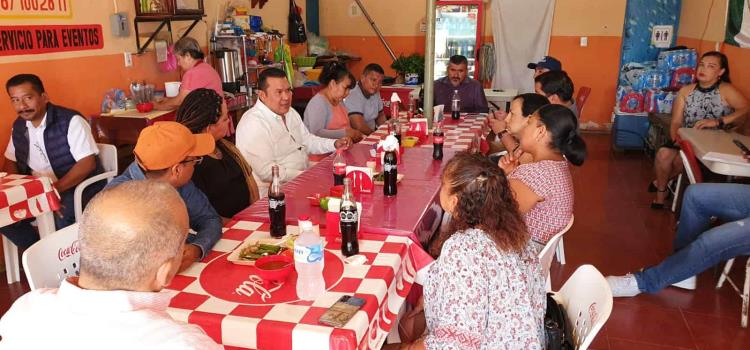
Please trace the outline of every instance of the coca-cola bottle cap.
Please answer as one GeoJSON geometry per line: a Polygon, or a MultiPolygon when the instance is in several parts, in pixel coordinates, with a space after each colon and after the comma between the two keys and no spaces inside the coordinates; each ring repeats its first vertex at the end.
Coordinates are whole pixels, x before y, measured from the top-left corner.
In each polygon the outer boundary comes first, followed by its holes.
{"type": "Polygon", "coordinates": [[[310,217],[307,215],[302,215],[298,217],[298,220],[301,221],[310,221],[310,217]]]}

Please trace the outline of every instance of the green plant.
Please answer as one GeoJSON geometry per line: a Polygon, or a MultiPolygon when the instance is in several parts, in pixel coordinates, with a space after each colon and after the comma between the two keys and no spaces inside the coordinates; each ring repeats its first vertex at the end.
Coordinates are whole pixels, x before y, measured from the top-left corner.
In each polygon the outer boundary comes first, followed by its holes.
{"type": "Polygon", "coordinates": [[[424,76],[424,70],[425,60],[423,56],[415,52],[414,54],[407,56],[400,55],[399,58],[392,63],[391,68],[402,74],[415,73],[419,75],[420,79],[424,76]]]}

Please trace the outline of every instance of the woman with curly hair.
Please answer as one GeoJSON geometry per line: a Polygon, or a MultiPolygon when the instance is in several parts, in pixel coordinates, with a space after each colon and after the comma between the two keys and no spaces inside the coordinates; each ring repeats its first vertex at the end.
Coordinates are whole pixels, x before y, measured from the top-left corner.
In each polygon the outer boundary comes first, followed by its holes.
{"type": "Polygon", "coordinates": [[[400,349],[544,349],[543,321],[545,310],[544,278],[534,249],[530,244],[529,236],[507,180],[500,169],[485,157],[461,153],[450,160],[443,171],[440,197],[441,207],[452,216],[449,228],[440,234],[431,250],[440,255],[429,270],[424,287],[423,303],[410,313],[407,317],[423,310],[426,321],[426,333],[414,342],[400,345],[400,349]]]}
{"type": "Polygon", "coordinates": [[[207,197],[222,218],[231,218],[238,212],[248,207],[259,198],[258,188],[252,173],[252,169],[244,159],[237,148],[230,142],[224,139],[229,127],[229,121],[226,104],[222,103],[224,99],[211,89],[200,88],[190,92],[185,98],[177,112],[176,121],[184,125],[194,133],[208,133],[214,136],[217,144],[213,153],[203,158],[202,162],[196,164],[192,179],[194,183],[207,197]]]}

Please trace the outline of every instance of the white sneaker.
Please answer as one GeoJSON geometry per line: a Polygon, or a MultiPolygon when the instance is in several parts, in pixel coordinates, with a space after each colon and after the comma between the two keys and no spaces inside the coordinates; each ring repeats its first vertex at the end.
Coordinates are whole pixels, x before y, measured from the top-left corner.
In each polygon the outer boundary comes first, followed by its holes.
{"type": "Polygon", "coordinates": [[[696,288],[696,276],[692,276],[682,281],[672,284],[672,286],[684,289],[691,290],[695,290],[696,288]]]}
{"type": "Polygon", "coordinates": [[[612,292],[613,297],[631,297],[642,293],[638,287],[637,281],[633,274],[627,274],[623,276],[610,276],[606,277],[607,282],[608,282],[612,292]]]}

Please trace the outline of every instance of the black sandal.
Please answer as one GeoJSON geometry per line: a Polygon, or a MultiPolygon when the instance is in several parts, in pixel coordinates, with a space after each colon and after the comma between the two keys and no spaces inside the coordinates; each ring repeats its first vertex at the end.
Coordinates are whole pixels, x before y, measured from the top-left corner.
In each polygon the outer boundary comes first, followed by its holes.
{"type": "MultiPolygon", "coordinates": [[[[652,201],[650,205],[651,209],[664,209],[665,207],[665,203],[657,203],[652,201]]],[[[657,188],[656,192],[658,193],[667,192],[668,190],[669,189],[659,190],[657,188]]],[[[666,201],[666,198],[665,199],[666,201]]]]}

